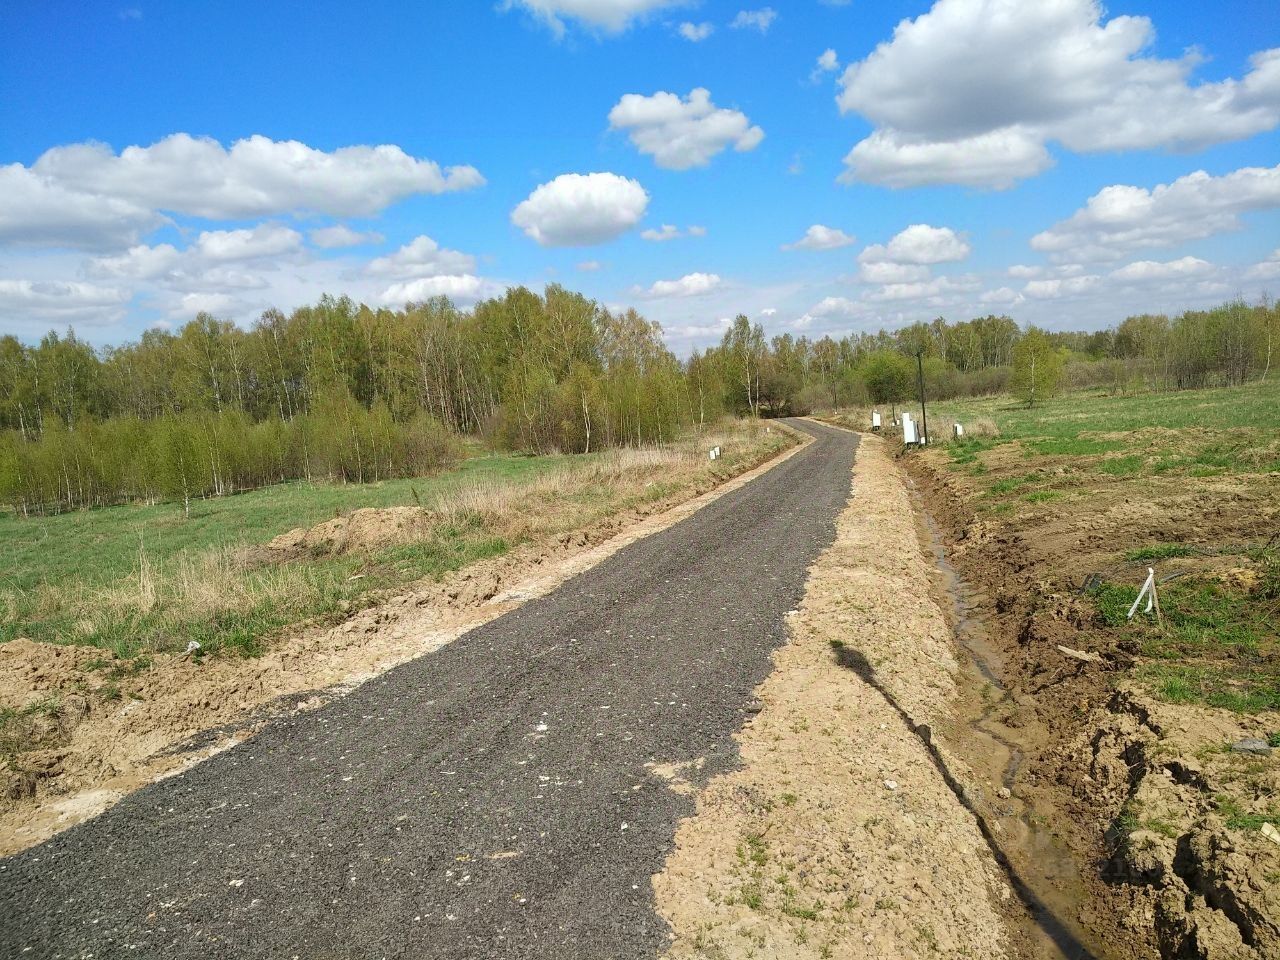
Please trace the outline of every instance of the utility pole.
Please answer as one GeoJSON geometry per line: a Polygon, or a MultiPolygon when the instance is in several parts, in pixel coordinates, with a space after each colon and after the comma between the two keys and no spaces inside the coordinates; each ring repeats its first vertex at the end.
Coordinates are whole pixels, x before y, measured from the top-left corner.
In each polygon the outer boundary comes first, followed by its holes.
{"type": "Polygon", "coordinates": [[[923,372],[923,348],[916,353],[918,364],[918,380],[922,415],[923,435],[924,442],[926,446],[929,444],[929,436],[928,432],[925,387],[923,372]]]}

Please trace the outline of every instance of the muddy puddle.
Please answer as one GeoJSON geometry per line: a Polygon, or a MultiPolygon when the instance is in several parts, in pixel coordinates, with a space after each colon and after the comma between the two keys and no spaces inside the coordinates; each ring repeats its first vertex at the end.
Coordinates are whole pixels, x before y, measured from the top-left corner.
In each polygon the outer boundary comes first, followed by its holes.
{"type": "Polygon", "coordinates": [[[1052,823],[1063,814],[1038,802],[1021,779],[1027,759],[1054,733],[1038,723],[1029,700],[1024,703],[1004,684],[1004,656],[990,635],[978,611],[984,598],[961,577],[947,558],[943,536],[911,480],[907,482],[920,522],[918,526],[923,545],[934,560],[940,604],[950,622],[961,667],[955,725],[947,733],[948,746],[968,762],[980,787],[967,800],[1028,911],[1019,933],[1026,956],[1059,960],[1107,960],[1108,953],[1088,935],[1077,919],[1089,895],[1075,860],[1053,833],[1052,823]]]}

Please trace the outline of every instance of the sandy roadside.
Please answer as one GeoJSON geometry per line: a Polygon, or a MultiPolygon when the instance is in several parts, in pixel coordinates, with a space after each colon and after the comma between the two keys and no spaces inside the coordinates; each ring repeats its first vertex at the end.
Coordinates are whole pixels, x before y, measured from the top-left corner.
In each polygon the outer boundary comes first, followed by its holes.
{"type": "MultiPolygon", "coordinates": [[[[878,438],[864,438],[857,457],[850,503],[838,519],[836,541],[811,569],[804,601],[792,617],[790,644],[776,651],[774,671],[757,691],[760,709],[739,735],[742,768],[712,781],[698,797],[696,814],[682,823],[665,870],[653,879],[658,906],[675,933],[668,957],[775,958],[962,956],[1003,959],[1011,954],[1004,912],[1012,894],[975,821],[946,783],[916,727],[946,718],[957,671],[947,620],[931,596],[931,562],[923,554],[903,477],[878,438]]],[[[689,789],[682,770],[663,770],[675,789],[689,789]]]]}
{"type": "MultiPolygon", "coordinates": [[[[812,441],[797,433],[798,444],[699,496],[647,516],[616,518],[547,543],[525,546],[496,559],[474,563],[437,583],[421,582],[333,627],[305,629],[272,645],[262,656],[250,659],[227,657],[197,662],[178,656],[159,656],[146,677],[145,699],[128,699],[116,709],[86,716],[62,745],[23,759],[43,766],[58,789],[0,800],[0,857],[19,852],[104,811],[137,788],[182,771],[252,736],[274,717],[317,707],[396,666],[431,652],[471,630],[548,593],[632,543],[662,531],[789,459],[812,441]]],[[[0,645],[0,702],[15,702],[68,689],[83,673],[82,664],[103,654],[95,648],[41,644],[20,640],[0,645]]]]}

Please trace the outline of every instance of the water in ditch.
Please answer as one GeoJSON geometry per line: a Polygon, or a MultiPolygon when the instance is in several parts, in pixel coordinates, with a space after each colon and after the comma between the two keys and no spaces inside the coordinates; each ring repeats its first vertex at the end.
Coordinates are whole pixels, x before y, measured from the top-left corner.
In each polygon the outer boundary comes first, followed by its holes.
{"type": "Polygon", "coordinates": [[[1105,960],[1106,953],[1093,942],[1076,918],[1088,894],[1074,858],[1050,829],[1057,811],[1036,809],[1018,783],[1032,741],[1046,733],[1022,721],[1006,722],[1018,715],[1027,715],[1003,681],[1004,660],[976,609],[980,597],[948,560],[941,533],[912,484],[911,491],[922,523],[922,536],[934,559],[938,585],[962,661],[962,687],[968,688],[958,711],[959,727],[951,747],[968,761],[979,783],[988,782],[991,788],[981,788],[969,799],[1026,907],[1030,918],[1022,933],[1027,955],[1062,960],[1105,960]]]}

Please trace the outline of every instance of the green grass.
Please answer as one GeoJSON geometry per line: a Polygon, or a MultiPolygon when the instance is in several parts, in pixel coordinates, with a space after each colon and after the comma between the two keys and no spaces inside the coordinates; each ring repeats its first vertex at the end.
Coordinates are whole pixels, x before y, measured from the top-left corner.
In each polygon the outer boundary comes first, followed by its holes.
{"type": "MultiPolygon", "coordinates": [[[[294,527],[307,527],[355,509],[432,503],[463,485],[480,482],[525,482],[561,466],[571,458],[507,456],[477,457],[437,476],[362,485],[290,483],[193,504],[189,519],[178,504],[130,505],[26,519],[10,514],[0,516],[0,643],[22,635],[38,641],[90,643],[127,658],[155,650],[181,650],[193,639],[207,652],[223,650],[252,655],[261,652],[264,638],[300,620],[329,616],[358,606],[371,592],[422,577],[437,577],[479,559],[500,555],[512,546],[472,519],[444,525],[433,539],[358,555],[329,557],[229,570],[226,550],[263,543],[294,527]],[[143,551],[153,580],[163,585],[185,568],[189,578],[195,563],[208,563],[210,580],[225,574],[228,584],[244,587],[247,600],[224,609],[183,611],[172,604],[113,604],[107,599],[140,577],[143,551]]],[[[111,677],[107,690],[121,677],[111,677]]]]}
{"type": "Polygon", "coordinates": [[[1050,502],[1061,498],[1066,495],[1060,491],[1048,490],[1042,490],[1028,493],[1022,495],[1022,499],[1027,502],[1034,503],[1050,502]]]}
{"type": "MultiPolygon", "coordinates": [[[[1247,593],[1228,588],[1215,580],[1184,578],[1159,587],[1164,621],[1163,627],[1142,611],[1130,622],[1126,615],[1138,592],[1137,587],[1106,582],[1089,593],[1101,624],[1134,638],[1143,657],[1150,660],[1139,667],[1136,675],[1159,697],[1168,702],[1214,706],[1246,714],[1280,708],[1280,649],[1274,624],[1273,605],[1255,591],[1247,593]]],[[[1132,553],[1148,558],[1160,547],[1132,553]]],[[[1170,555],[1182,555],[1172,546],[1170,555]]]]}
{"type": "Polygon", "coordinates": [[[1192,556],[1195,552],[1194,548],[1183,544],[1165,544],[1131,550],[1124,553],[1124,559],[1129,562],[1138,563],[1146,563],[1160,560],[1192,556]]]}
{"type": "Polygon", "coordinates": [[[308,527],[359,508],[413,505],[418,498],[424,505],[464,484],[486,480],[515,482],[531,479],[572,459],[568,457],[530,457],[503,455],[464,460],[456,469],[431,477],[367,484],[287,483],[226,497],[193,502],[190,519],[184,519],[181,504],[128,505],[25,519],[10,512],[0,514],[0,590],[30,591],[44,582],[71,580],[91,589],[128,575],[137,567],[139,546],[144,546],[151,561],[161,567],[181,554],[218,547],[263,543],[295,527],[308,527]]]}
{"type": "Polygon", "coordinates": [[[1245,811],[1236,799],[1227,795],[1218,795],[1215,799],[1215,810],[1223,817],[1227,827],[1242,830],[1259,830],[1265,823],[1280,827],[1280,812],[1271,809],[1264,813],[1254,813],[1245,811]]]}

